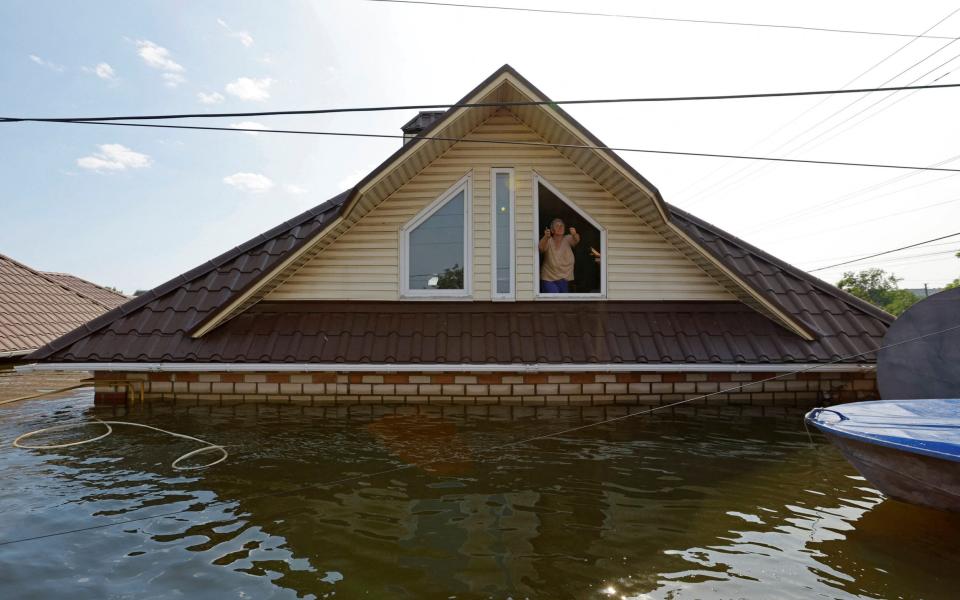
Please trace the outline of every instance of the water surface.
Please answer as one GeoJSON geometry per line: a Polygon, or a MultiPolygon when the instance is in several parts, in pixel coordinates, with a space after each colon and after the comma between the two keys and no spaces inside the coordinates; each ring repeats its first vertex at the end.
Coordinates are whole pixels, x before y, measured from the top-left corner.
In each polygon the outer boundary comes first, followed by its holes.
{"type": "MultiPolygon", "coordinates": [[[[960,563],[960,517],[882,499],[820,436],[809,438],[798,417],[740,417],[682,413],[641,416],[528,443],[505,444],[598,420],[597,413],[519,410],[466,414],[463,408],[381,415],[366,406],[311,415],[294,406],[138,411],[121,417],[94,412],[89,390],[59,398],[0,406],[0,541],[151,517],[138,521],[0,546],[0,598],[25,598],[585,598],[956,598],[954,571],[960,563]],[[88,445],[53,451],[11,449],[10,441],[22,432],[61,423],[89,421],[97,415],[149,424],[231,446],[228,462],[200,472],[175,472],[169,463],[197,445],[142,429],[118,426],[112,436],[88,445]]],[[[44,440],[63,441],[99,433],[92,427],[83,431],[50,435],[44,440]]]]}

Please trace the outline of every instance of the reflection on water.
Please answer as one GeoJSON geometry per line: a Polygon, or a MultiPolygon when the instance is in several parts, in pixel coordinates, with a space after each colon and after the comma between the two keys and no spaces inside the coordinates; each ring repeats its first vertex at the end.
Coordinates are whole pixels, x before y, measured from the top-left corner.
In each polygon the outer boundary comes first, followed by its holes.
{"type": "Polygon", "coordinates": [[[20,432],[93,417],[89,391],[64,398],[0,407],[0,539],[6,540],[180,511],[176,514],[0,547],[0,597],[319,598],[327,597],[428,598],[751,598],[952,597],[952,572],[960,560],[960,517],[882,500],[821,437],[811,445],[798,418],[739,418],[681,414],[645,416],[529,443],[486,451],[512,441],[586,423],[596,416],[575,412],[534,416],[514,414],[373,414],[368,407],[316,415],[289,406],[147,412],[120,417],[230,445],[230,461],[206,471],[184,475],[171,469],[170,460],[192,448],[189,442],[145,430],[122,428],[95,444],[46,452],[11,449],[9,442],[20,432]]]}

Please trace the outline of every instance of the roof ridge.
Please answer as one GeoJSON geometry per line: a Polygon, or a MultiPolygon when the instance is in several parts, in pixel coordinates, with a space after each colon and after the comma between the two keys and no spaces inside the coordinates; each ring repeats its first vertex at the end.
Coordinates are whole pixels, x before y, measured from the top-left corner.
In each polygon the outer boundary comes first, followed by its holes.
{"type": "MultiPolygon", "coordinates": [[[[517,91],[549,103],[552,99],[506,62],[442,113],[440,117],[432,121],[426,128],[410,139],[360,180],[349,193],[343,204],[342,214],[349,214],[364,187],[383,174],[386,169],[406,153],[416,152],[416,144],[448,124],[448,119],[458,110],[485,89],[502,77],[509,76],[526,89],[517,91]]],[[[558,105],[551,105],[550,109],[567,121],[574,134],[582,136],[595,146],[598,153],[608,157],[630,177],[634,178],[651,195],[651,199],[664,223],[668,224],[670,220],[670,208],[657,188],[620,155],[605,145],[597,136],[558,105]]],[[[734,276],[730,281],[745,297],[757,300],[759,304],[767,303],[772,310],[767,316],[803,336],[811,336],[818,330],[805,320],[784,307],[779,301],[747,281],[734,276]]],[[[255,290],[260,283],[270,279],[271,273],[265,270],[260,276],[249,282],[225,304],[225,308],[212,311],[191,328],[191,335],[207,331],[242,312],[243,307],[231,307],[230,300],[243,297],[249,290],[255,290]]],[[[689,241],[693,251],[704,256],[709,262],[710,251],[695,241],[689,241]]],[[[531,130],[535,128],[525,123],[531,130]]],[[[508,85],[514,84],[505,79],[508,85]]]]}
{"type": "Polygon", "coordinates": [[[828,294],[889,324],[893,322],[896,317],[862,299],[855,296],[783,260],[716,226],[700,218],[669,203],[665,203],[670,211],[736,246],[743,248],[796,277],[809,283],[821,291],[828,294]]]}
{"type": "Polygon", "coordinates": [[[44,345],[31,354],[27,359],[42,359],[111,324],[118,319],[144,307],[151,302],[208,273],[223,264],[238,257],[259,245],[284,233],[334,208],[340,208],[343,200],[352,190],[347,190],[322,203],[317,205],[290,219],[203,263],[184,273],[180,274],[121,305],[108,311],[74,330],[44,345]]]}
{"type": "MultiPolygon", "coordinates": [[[[90,296],[60,282],[50,277],[48,272],[41,271],[14,259],[6,255],[0,254],[0,258],[4,259],[12,263],[18,267],[26,270],[44,280],[64,290],[82,298],[110,311],[110,306],[90,296]]],[[[61,273],[64,275],[75,276],[68,273],[61,273]]],[[[91,282],[87,282],[93,285],[98,285],[91,282]]]]}
{"type": "MultiPolygon", "coordinates": [[[[70,273],[62,272],[54,272],[48,271],[46,272],[40,272],[46,276],[62,276],[76,279],[104,291],[125,299],[129,299],[130,297],[115,290],[70,273]]],[[[113,307],[105,304],[82,291],[67,285],[66,287],[87,298],[100,304],[109,309],[113,307]]]]}

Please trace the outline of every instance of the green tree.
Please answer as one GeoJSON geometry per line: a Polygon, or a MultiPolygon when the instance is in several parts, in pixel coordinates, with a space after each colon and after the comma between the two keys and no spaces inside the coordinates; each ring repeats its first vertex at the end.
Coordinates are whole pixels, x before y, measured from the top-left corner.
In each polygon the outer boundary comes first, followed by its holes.
{"type": "Polygon", "coordinates": [[[838,283],[838,287],[894,315],[900,315],[913,304],[920,299],[908,290],[899,289],[898,284],[902,279],[897,277],[893,274],[887,274],[884,270],[875,268],[857,272],[846,272],[838,283]]]}
{"type": "MultiPolygon", "coordinates": [[[[959,277],[952,282],[947,284],[944,288],[945,290],[952,289],[960,287],[960,277],[959,277]]],[[[956,258],[960,258],[960,252],[959,250],[956,254],[956,258]]]]}
{"type": "Polygon", "coordinates": [[[438,276],[438,289],[464,289],[464,277],[463,268],[456,264],[452,268],[448,268],[438,276]]]}

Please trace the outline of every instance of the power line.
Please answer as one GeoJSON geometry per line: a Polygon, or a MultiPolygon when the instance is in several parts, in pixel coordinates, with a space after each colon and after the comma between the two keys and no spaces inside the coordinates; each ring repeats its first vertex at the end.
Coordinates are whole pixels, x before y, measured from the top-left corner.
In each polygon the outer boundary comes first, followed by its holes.
{"type": "MultiPolygon", "coordinates": [[[[836,124],[798,146],[787,153],[788,156],[806,147],[810,144],[867,111],[893,97],[896,93],[891,94],[858,111],[836,124]]],[[[909,97],[910,93],[905,96],[902,96],[890,104],[871,114],[864,117],[854,124],[841,131],[835,133],[815,146],[815,148],[862,123],[877,115],[909,97]]],[[[783,147],[800,136],[810,131],[818,125],[823,123],[864,99],[861,97],[845,107],[839,110],[779,146],[775,150],[783,147]]],[[[960,57],[960,53],[947,61],[911,81],[913,83],[932,73],[960,57]]],[[[824,206],[833,204],[834,202],[842,203],[844,198],[849,199],[850,195],[824,203],[816,206],[824,206]]],[[[767,222],[767,224],[778,223],[784,220],[789,220],[790,215],[779,218],[767,222]]],[[[956,156],[931,165],[932,166],[938,166],[956,160],[956,156]]],[[[818,207],[803,209],[791,214],[804,213],[809,213],[818,207]]],[[[754,169],[754,174],[758,173],[770,165],[763,165],[754,169]]],[[[725,187],[741,182],[750,175],[748,175],[728,185],[725,187]]],[[[868,189],[878,189],[887,183],[882,183],[868,189]]],[[[915,172],[900,178],[908,177],[918,174],[915,172]]],[[[926,60],[926,58],[914,64],[914,66],[920,64],[926,60]]],[[[751,167],[745,167],[737,172],[742,172],[751,167]]],[[[938,80],[950,73],[948,73],[936,78],[938,80]]],[[[899,74],[887,81],[888,82],[899,76],[899,74]]],[[[901,73],[906,73],[911,67],[901,73]]],[[[953,41],[960,41],[959,37],[953,41]]],[[[897,181],[896,177],[893,181],[897,181]]]]}
{"type": "Polygon", "coordinates": [[[412,142],[423,140],[434,141],[508,145],[532,147],[540,147],[638,153],[678,156],[737,159],[821,165],[844,166],[960,173],[960,169],[846,161],[833,161],[708,153],[602,146],[582,144],[571,144],[514,140],[500,140],[476,138],[462,138],[439,136],[419,136],[412,138],[399,134],[383,134],[276,129],[261,129],[230,127],[174,125],[90,121],[55,120],[42,121],[62,124],[157,128],[211,131],[266,133],[367,138],[400,139],[408,139],[412,142]]]}
{"type": "Polygon", "coordinates": [[[944,254],[939,254],[937,257],[932,254],[922,256],[928,256],[925,258],[917,258],[905,260],[891,260],[864,263],[860,268],[867,267],[878,268],[882,267],[885,270],[889,270],[892,274],[894,270],[899,270],[904,269],[908,266],[912,267],[916,265],[922,264],[942,262],[951,257],[946,254],[953,254],[949,252],[944,254]]]}
{"type": "Polygon", "coordinates": [[[934,262],[954,256],[956,252],[956,246],[952,249],[933,252],[914,254],[903,256],[894,256],[871,261],[863,266],[885,266],[888,268],[897,268],[918,263],[934,262]]]}
{"type": "MultiPolygon", "coordinates": [[[[795,153],[842,126],[893,97],[899,93],[895,91],[883,97],[864,108],[849,116],[790,151],[795,153]]],[[[891,108],[911,96],[912,92],[906,95],[902,95],[891,103],[870,114],[868,114],[855,123],[831,135],[812,148],[816,148],[868,120],[891,108]]],[[[960,57],[960,53],[951,58],[909,82],[908,86],[934,73],[960,57]]],[[[918,62],[914,66],[921,64],[946,47],[960,40],[960,36],[944,46],[944,47],[918,62]]],[[[867,98],[861,97],[851,102],[851,106],[867,98]]],[[[948,71],[936,78],[935,82],[950,74],[948,71]]]]}
{"type": "MultiPolygon", "coordinates": [[[[955,203],[960,201],[960,198],[953,199],[939,202],[884,215],[870,219],[862,220],[837,227],[826,229],[819,229],[814,232],[817,236],[842,230],[861,226],[868,223],[884,220],[889,218],[906,214],[913,214],[920,211],[955,203]]],[[[786,237],[778,236],[777,240],[781,242],[799,239],[806,239],[814,236],[809,233],[796,236],[786,237]]]]}
{"type": "MultiPolygon", "coordinates": [[[[923,173],[921,172],[913,172],[899,175],[823,202],[761,223],[756,227],[747,232],[751,233],[763,231],[768,232],[772,230],[771,226],[786,223],[838,208],[849,208],[873,200],[904,192],[909,190],[939,182],[957,175],[953,174],[946,175],[874,196],[869,197],[848,204],[848,201],[853,200],[859,196],[905,180],[923,173]]],[[[938,167],[960,159],[960,154],[926,166],[938,167]]]]}
{"type": "MultiPolygon", "coordinates": [[[[959,242],[942,242],[936,243],[926,244],[923,249],[925,250],[935,248],[951,247],[956,248],[959,242]]],[[[844,260],[850,258],[855,258],[861,255],[857,254],[819,258],[818,257],[817,262],[834,261],[844,260]]],[[[892,257],[884,260],[896,260],[896,257],[892,257]]]]}
{"type": "MultiPolygon", "coordinates": [[[[840,89],[846,89],[871,72],[909,47],[917,41],[920,37],[914,37],[843,85],[840,89]]],[[[750,150],[760,145],[830,100],[828,95],[816,103],[751,146],[750,150]]],[[[775,148],[775,151],[785,146],[831,118],[838,113],[833,113],[828,117],[819,121],[775,148]]],[[[960,9],[956,8],[918,35],[925,34],[937,27],[955,15],[960,9]]],[[[742,170],[722,178],[717,185],[734,177],[744,170],[742,170]]],[[[724,166],[720,166],[707,177],[702,177],[697,183],[704,180],[721,170],[724,166]]],[[[950,42],[928,56],[924,60],[932,56],[953,42],[950,42]]],[[[886,80],[881,86],[894,80],[897,76],[886,80]]],[[[855,102],[846,106],[840,110],[845,110],[855,104],[855,102]]],[[[920,63],[915,63],[910,67],[915,66],[920,63]]],[[[701,194],[695,194],[694,199],[701,194]]],[[[685,190],[695,186],[688,186],[685,190]]],[[[705,188],[704,192],[711,188],[705,188]]]]}
{"type": "Polygon", "coordinates": [[[808,270],[808,272],[813,272],[820,271],[858,262],[915,247],[924,245],[933,242],[957,236],[960,236],[960,232],[955,233],[939,237],[890,250],[839,263],[835,264],[808,270]]]}
{"type": "MultiPolygon", "coordinates": [[[[572,433],[640,416],[648,415],[658,411],[723,394],[729,394],[746,388],[816,370],[821,367],[840,363],[902,345],[960,329],[960,325],[955,325],[944,329],[924,334],[871,350],[839,357],[830,361],[755,381],[742,383],[725,389],[689,398],[596,422],[565,429],[476,450],[476,453],[491,452],[572,433]]],[[[462,455],[460,452],[417,463],[409,463],[398,467],[302,486],[297,488],[227,501],[225,500],[213,501],[206,507],[228,504],[235,501],[252,502],[365,479],[444,462],[460,459],[462,455]]],[[[5,546],[127,524],[168,517],[193,511],[194,505],[182,509],[141,517],[121,520],[84,527],[13,539],[0,540],[0,546],[5,546]]]]}
{"type": "Polygon", "coordinates": [[[642,15],[615,13],[606,13],[551,9],[542,9],[497,5],[483,5],[425,1],[417,0],[364,0],[370,2],[374,2],[454,8],[462,8],[563,15],[615,18],[651,21],[748,27],[808,31],[826,33],[836,33],[893,37],[919,37],[929,39],[952,39],[945,36],[921,35],[893,32],[884,32],[864,30],[856,30],[810,26],[732,21],[670,17],[661,17],[642,15]]]}
{"type": "Polygon", "coordinates": [[[39,122],[127,121],[183,119],[188,118],[229,118],[379,112],[409,110],[473,108],[490,108],[536,106],[643,103],[711,101],[838,95],[845,94],[862,94],[959,88],[960,83],[945,84],[914,85],[891,87],[872,87],[852,89],[838,89],[710,95],[585,99],[551,101],[503,101],[493,102],[399,105],[270,111],[218,113],[196,113],[87,117],[0,117],[0,123],[22,122],[26,121],[39,122]]]}
{"type": "MultiPolygon", "coordinates": [[[[794,142],[802,138],[824,124],[866,99],[866,96],[860,96],[790,138],[773,149],[771,153],[787,147],[794,142]]],[[[893,96],[897,92],[893,92],[879,101],[859,110],[839,123],[834,124],[813,137],[786,151],[783,156],[791,156],[825,135],[832,132],[854,118],[864,113],[893,96]]],[[[758,174],[771,165],[767,164],[761,166],[749,165],[743,167],[722,181],[734,180],[723,186],[721,190],[728,189],[758,174]],[[737,178],[740,173],[745,173],[737,178]]],[[[943,51],[956,42],[960,41],[960,37],[952,39],[935,50],[881,83],[881,87],[890,84],[900,77],[943,51]]],[[[913,85],[931,73],[953,60],[953,58],[947,62],[924,74],[909,81],[907,85],[913,85]]],[[[954,15],[960,9],[956,9],[925,31],[929,31],[954,15]]],[[[876,116],[892,105],[888,105],[861,120],[860,123],[876,116]]],[[[898,50],[880,62],[881,63],[899,52],[898,50]]],[[[706,188],[701,194],[711,190],[706,188]]],[[[907,43],[901,50],[911,44],[907,43]]],[[[830,139],[840,134],[834,134],[830,139]]]]}

